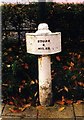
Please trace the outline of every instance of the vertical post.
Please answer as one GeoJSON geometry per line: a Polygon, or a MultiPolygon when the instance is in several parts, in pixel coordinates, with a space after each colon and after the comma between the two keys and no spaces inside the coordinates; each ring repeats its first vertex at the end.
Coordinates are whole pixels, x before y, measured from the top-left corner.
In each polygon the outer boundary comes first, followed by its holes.
{"type": "Polygon", "coordinates": [[[43,23],[42,23],[38,25],[38,29],[35,33],[31,34],[33,33],[26,34],[27,44],[27,52],[30,53],[34,54],[39,55],[38,60],[38,64],[39,80],[39,100],[41,105],[44,106],[48,106],[52,104],[52,87],[51,72],[51,59],[50,55],[56,53],[60,52],[61,50],[61,34],[59,32],[53,33],[49,30],[48,25],[49,24],[43,23]]]}
{"type": "MultiPolygon", "coordinates": [[[[38,66],[39,70],[38,68],[39,72],[39,100],[41,105],[46,106],[51,104],[52,95],[51,92],[52,94],[51,89],[52,89],[51,86],[52,86],[51,83],[51,66],[50,62],[51,64],[50,60],[50,56],[46,56],[48,55],[44,56],[40,56],[38,59],[38,66]]],[[[44,23],[46,22],[46,0],[42,0],[42,2],[39,0],[39,23],[45,22],[44,23]]]]}
{"type": "Polygon", "coordinates": [[[43,1],[39,0],[39,13],[38,17],[39,19],[39,23],[45,23],[46,21],[46,0],[41,0],[43,1]]]}
{"type": "Polygon", "coordinates": [[[52,90],[51,75],[51,57],[47,55],[43,55],[45,56],[40,56],[38,59],[39,74],[39,96],[40,104],[44,106],[49,106],[51,104],[52,100],[52,90]]]}
{"type": "MultiPolygon", "coordinates": [[[[46,54],[47,55],[42,55],[39,57],[38,58],[38,63],[39,77],[39,98],[40,104],[44,106],[48,106],[51,105],[52,99],[52,89],[51,74],[51,57],[50,56],[46,54]]],[[[38,30],[37,32],[36,30],[36,34],[46,36],[46,34],[50,34],[52,32],[48,29],[48,25],[45,23],[41,23],[40,25],[39,23],[38,30]]]]}

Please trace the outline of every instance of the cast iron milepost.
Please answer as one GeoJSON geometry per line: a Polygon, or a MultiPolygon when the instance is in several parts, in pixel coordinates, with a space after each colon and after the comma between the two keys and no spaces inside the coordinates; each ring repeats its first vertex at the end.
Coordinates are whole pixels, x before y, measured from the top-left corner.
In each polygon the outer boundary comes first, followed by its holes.
{"type": "Polygon", "coordinates": [[[48,25],[46,23],[42,23],[38,25],[38,30],[34,33],[26,33],[26,39],[27,53],[38,55],[40,55],[40,57],[38,57],[38,64],[39,80],[39,100],[41,105],[44,106],[48,106],[52,104],[52,88],[51,73],[51,56],[49,55],[56,53],[61,52],[61,33],[59,32],[53,33],[48,29],[48,25]]]}

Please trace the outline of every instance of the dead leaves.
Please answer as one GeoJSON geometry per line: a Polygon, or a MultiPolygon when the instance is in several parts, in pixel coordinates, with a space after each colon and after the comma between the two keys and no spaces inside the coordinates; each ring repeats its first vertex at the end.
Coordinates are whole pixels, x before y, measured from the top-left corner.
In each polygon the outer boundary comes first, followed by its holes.
{"type": "Polygon", "coordinates": [[[74,75],[70,78],[73,80],[74,80],[78,77],[75,75],[74,75]]]}
{"type": "Polygon", "coordinates": [[[62,96],[62,100],[60,101],[55,102],[59,104],[61,105],[64,105],[65,104],[65,100],[64,96],[62,96]]]}
{"type": "MultiPolygon", "coordinates": [[[[27,104],[22,107],[14,107],[16,106],[9,108],[9,111],[13,112],[11,113],[16,113],[23,112],[26,108],[30,108],[31,106],[31,104],[27,104]]],[[[40,105],[36,107],[37,110],[41,110],[45,107],[40,105]]]]}
{"type": "Polygon", "coordinates": [[[83,100],[79,100],[75,103],[78,104],[84,103],[84,101],[83,100]]]}
{"type": "Polygon", "coordinates": [[[38,84],[38,80],[36,78],[35,80],[31,80],[30,85],[37,84],[38,84]]]}
{"type": "MultiPolygon", "coordinates": [[[[72,100],[64,99],[64,98],[61,100],[56,102],[57,104],[62,105],[70,105],[74,103],[78,105],[82,103],[84,103],[84,100],[78,100],[75,102],[72,100]]],[[[59,111],[61,111],[60,109],[59,111]]]]}
{"type": "Polygon", "coordinates": [[[58,90],[58,93],[64,90],[67,92],[69,92],[69,88],[65,86],[64,87],[58,90]]]}
{"type": "MultiPolygon", "coordinates": [[[[61,105],[65,105],[65,103],[66,101],[64,96],[62,96],[62,100],[57,102],[57,103],[61,105]]],[[[64,110],[65,108],[65,106],[61,106],[58,110],[60,112],[64,110]]]]}
{"type": "Polygon", "coordinates": [[[32,80],[30,84],[30,85],[35,84],[35,81],[32,80]]]}
{"type": "Polygon", "coordinates": [[[64,86],[64,90],[68,92],[68,90],[69,92],[68,87],[64,86]]]}
{"type": "Polygon", "coordinates": [[[59,105],[64,105],[66,103],[63,101],[58,101],[55,103],[61,104],[59,105]]]}
{"type": "Polygon", "coordinates": [[[56,60],[58,61],[62,61],[61,60],[60,56],[56,56],[56,60]]]}
{"type": "MultiPolygon", "coordinates": [[[[60,101],[55,102],[58,103],[60,105],[61,105],[58,109],[59,112],[61,112],[66,109],[66,106],[64,105],[68,104],[72,104],[74,102],[71,100],[65,100],[64,96],[62,96],[62,100],[60,101]]],[[[9,108],[9,111],[13,113],[18,113],[23,112],[26,108],[30,108],[31,106],[30,102],[29,104],[27,104],[22,107],[15,107],[17,106],[9,108]]],[[[47,107],[43,106],[40,105],[36,107],[37,110],[41,110],[46,109],[46,108],[47,107]]],[[[83,103],[84,103],[84,101],[82,100],[78,100],[76,103],[77,105],[83,103]]]]}
{"type": "Polygon", "coordinates": [[[58,109],[59,112],[63,111],[65,108],[66,107],[62,107],[58,109]]]}
{"type": "Polygon", "coordinates": [[[82,82],[78,82],[78,85],[82,87],[84,87],[84,83],[82,82]]]}
{"type": "Polygon", "coordinates": [[[31,105],[32,104],[28,104],[24,105],[24,107],[20,108],[21,112],[23,112],[27,107],[28,109],[31,105]]]}
{"type": "Polygon", "coordinates": [[[69,100],[64,98],[66,97],[62,96],[62,100],[56,102],[57,104],[62,105],[72,104],[73,102],[73,100],[69,100]]]}
{"type": "Polygon", "coordinates": [[[12,113],[16,113],[21,112],[19,109],[15,108],[9,108],[9,109],[12,113]]]}
{"type": "Polygon", "coordinates": [[[84,82],[79,81],[81,82],[79,82],[75,81],[75,85],[77,86],[84,87],[84,82]]]}
{"type": "Polygon", "coordinates": [[[71,100],[66,100],[65,102],[68,104],[72,104],[74,102],[71,100]]]}
{"type": "Polygon", "coordinates": [[[62,102],[66,101],[65,100],[65,97],[63,95],[62,97],[62,102]]]}
{"type": "Polygon", "coordinates": [[[44,108],[45,107],[40,105],[35,108],[38,110],[40,110],[44,108]]]}
{"type": "Polygon", "coordinates": [[[32,104],[27,104],[22,107],[17,107],[9,108],[9,110],[13,113],[23,112],[25,109],[30,107],[31,105],[32,104]]]}
{"type": "Polygon", "coordinates": [[[74,102],[71,100],[66,100],[64,101],[57,101],[56,103],[60,105],[72,104],[74,102]]]}
{"type": "Polygon", "coordinates": [[[13,105],[14,104],[11,100],[9,103],[9,105],[13,105]]]}
{"type": "Polygon", "coordinates": [[[63,66],[64,71],[65,70],[68,70],[70,68],[67,66],[63,66]]]}
{"type": "Polygon", "coordinates": [[[70,67],[74,67],[74,63],[72,62],[70,62],[70,67]]]}

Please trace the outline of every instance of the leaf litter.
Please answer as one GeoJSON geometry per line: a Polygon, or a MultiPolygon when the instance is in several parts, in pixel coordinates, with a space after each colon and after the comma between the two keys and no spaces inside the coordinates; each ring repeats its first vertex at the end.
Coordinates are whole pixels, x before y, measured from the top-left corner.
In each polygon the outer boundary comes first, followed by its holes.
{"type": "Polygon", "coordinates": [[[23,112],[26,108],[30,108],[31,106],[30,102],[29,104],[27,104],[22,107],[16,107],[14,106],[13,108],[9,108],[9,110],[13,113],[23,112]]]}

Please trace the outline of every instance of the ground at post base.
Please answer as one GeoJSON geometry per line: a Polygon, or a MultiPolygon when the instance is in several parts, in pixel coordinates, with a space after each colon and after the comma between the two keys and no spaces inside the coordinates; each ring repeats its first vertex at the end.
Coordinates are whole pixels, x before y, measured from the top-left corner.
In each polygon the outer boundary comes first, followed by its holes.
{"type": "Polygon", "coordinates": [[[45,107],[41,106],[35,107],[31,106],[27,108],[22,112],[20,112],[14,113],[10,111],[10,108],[14,107],[11,105],[2,105],[2,112],[1,116],[2,120],[12,120],[10,119],[15,120],[46,120],[44,119],[48,120],[46,119],[52,120],[56,120],[54,119],[61,120],[84,120],[84,103],[79,104],[73,103],[74,104],[66,105],[60,105],[56,104],[53,106],[49,107],[45,107]]]}

